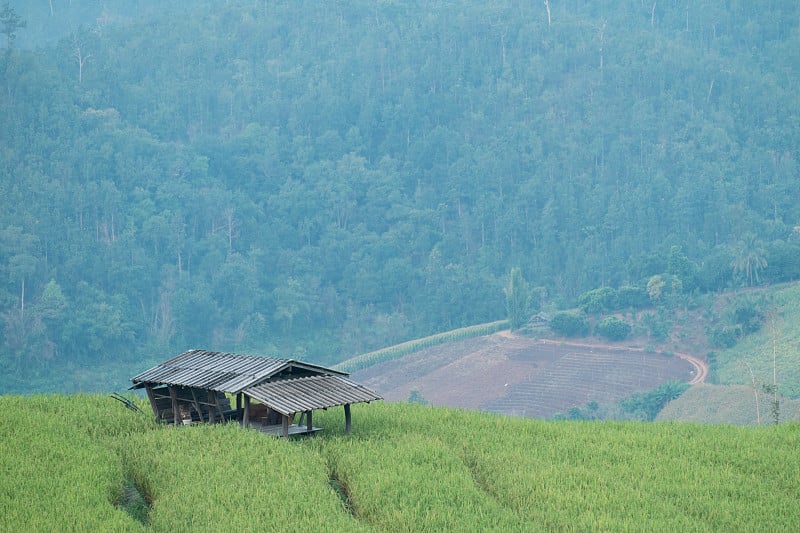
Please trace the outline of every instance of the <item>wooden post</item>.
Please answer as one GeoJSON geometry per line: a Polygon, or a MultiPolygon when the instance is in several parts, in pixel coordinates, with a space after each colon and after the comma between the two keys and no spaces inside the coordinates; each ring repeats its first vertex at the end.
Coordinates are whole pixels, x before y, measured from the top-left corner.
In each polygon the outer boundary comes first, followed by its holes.
{"type": "Polygon", "coordinates": [[[209,412],[209,418],[208,422],[213,424],[215,421],[215,416],[214,409],[215,407],[211,400],[211,396],[213,393],[216,398],[216,392],[206,389],[206,398],[208,406],[209,412]]]}
{"type": "Polygon", "coordinates": [[[250,407],[250,397],[246,395],[244,397],[244,409],[242,419],[242,427],[249,427],[250,407]]]}
{"type": "Polygon", "coordinates": [[[223,411],[222,406],[219,400],[219,393],[215,391],[212,391],[214,395],[214,399],[216,407],[219,412],[221,422],[225,423],[225,416],[223,411]]]}
{"type": "Polygon", "coordinates": [[[289,428],[289,419],[288,415],[282,415],[282,435],[284,438],[288,438],[289,432],[288,434],[289,428]]]}
{"type": "Polygon", "coordinates": [[[306,413],[307,415],[307,426],[306,424],[307,431],[311,432],[313,430],[312,415],[312,411],[310,410],[306,413]]]}
{"type": "Polygon", "coordinates": [[[238,393],[236,396],[236,407],[237,411],[241,410],[242,408],[242,393],[238,393]]]}
{"type": "Polygon", "coordinates": [[[179,422],[178,403],[177,394],[173,386],[169,385],[168,388],[172,402],[173,420],[175,426],[179,426],[179,422]]]}
{"type": "Polygon", "coordinates": [[[146,385],[145,389],[152,409],[157,420],[159,415],[157,406],[152,386],[146,385]]]}
{"type": "Polygon", "coordinates": [[[194,388],[189,389],[191,390],[193,400],[193,404],[195,408],[198,413],[199,417],[201,423],[204,422],[203,417],[203,411],[198,399],[194,388]]]}
{"type": "Polygon", "coordinates": [[[348,434],[351,432],[351,413],[350,404],[345,404],[344,406],[345,420],[345,433],[348,434]]]}

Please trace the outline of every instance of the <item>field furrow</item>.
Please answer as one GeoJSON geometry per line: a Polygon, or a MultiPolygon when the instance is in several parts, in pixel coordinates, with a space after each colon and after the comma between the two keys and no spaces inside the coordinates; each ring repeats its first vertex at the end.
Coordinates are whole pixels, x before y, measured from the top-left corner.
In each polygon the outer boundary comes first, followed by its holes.
{"type": "Polygon", "coordinates": [[[591,402],[602,404],[615,403],[636,393],[654,389],[668,381],[689,381],[698,374],[695,365],[682,358],[638,350],[583,346],[545,342],[502,332],[432,348],[383,364],[379,364],[354,374],[356,379],[376,389],[388,400],[406,400],[413,393],[434,405],[479,409],[512,415],[540,418],[548,418],[574,407],[582,407],[591,402]]]}

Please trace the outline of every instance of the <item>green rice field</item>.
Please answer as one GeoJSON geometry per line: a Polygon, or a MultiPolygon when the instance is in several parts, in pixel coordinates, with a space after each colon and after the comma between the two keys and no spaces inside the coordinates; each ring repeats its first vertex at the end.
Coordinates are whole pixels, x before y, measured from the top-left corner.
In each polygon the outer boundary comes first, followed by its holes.
{"type": "Polygon", "coordinates": [[[800,425],[793,423],[764,427],[675,423],[630,423],[542,421],[400,403],[381,403],[353,406],[353,434],[343,436],[344,420],[341,408],[315,413],[314,422],[326,429],[315,437],[282,440],[234,425],[172,427],[153,424],[150,417],[124,409],[121,404],[103,395],[0,396],[0,531],[607,531],[794,531],[800,523],[800,425]]]}

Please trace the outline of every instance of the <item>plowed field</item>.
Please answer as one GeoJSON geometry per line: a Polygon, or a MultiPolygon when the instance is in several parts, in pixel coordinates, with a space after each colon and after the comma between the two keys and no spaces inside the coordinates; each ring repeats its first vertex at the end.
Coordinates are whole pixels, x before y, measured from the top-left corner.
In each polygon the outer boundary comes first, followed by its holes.
{"type": "Polygon", "coordinates": [[[635,393],[653,389],[668,381],[696,381],[706,372],[701,361],[692,362],[681,357],[626,348],[581,345],[537,340],[502,332],[495,334],[434,347],[355,372],[352,378],[375,389],[389,401],[407,400],[413,389],[432,405],[476,409],[536,418],[547,418],[573,407],[582,407],[593,401],[600,404],[617,402],[635,393]]]}

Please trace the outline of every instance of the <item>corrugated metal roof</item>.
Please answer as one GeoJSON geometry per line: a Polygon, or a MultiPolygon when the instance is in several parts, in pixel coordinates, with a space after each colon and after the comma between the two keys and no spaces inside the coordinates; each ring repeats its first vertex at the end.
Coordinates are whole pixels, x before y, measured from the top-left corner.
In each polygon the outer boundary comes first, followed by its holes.
{"type": "Polygon", "coordinates": [[[288,359],[254,356],[194,349],[187,351],[132,378],[133,388],[139,388],[147,384],[162,384],[200,388],[230,393],[238,393],[247,388],[273,376],[290,367],[302,369],[323,374],[345,376],[349,374],[316,365],[288,359]]]}
{"type": "Polygon", "coordinates": [[[383,399],[373,391],[344,377],[337,375],[320,375],[267,382],[247,388],[242,392],[284,415],[300,412],[308,411],[349,404],[374,401],[383,399]]]}

